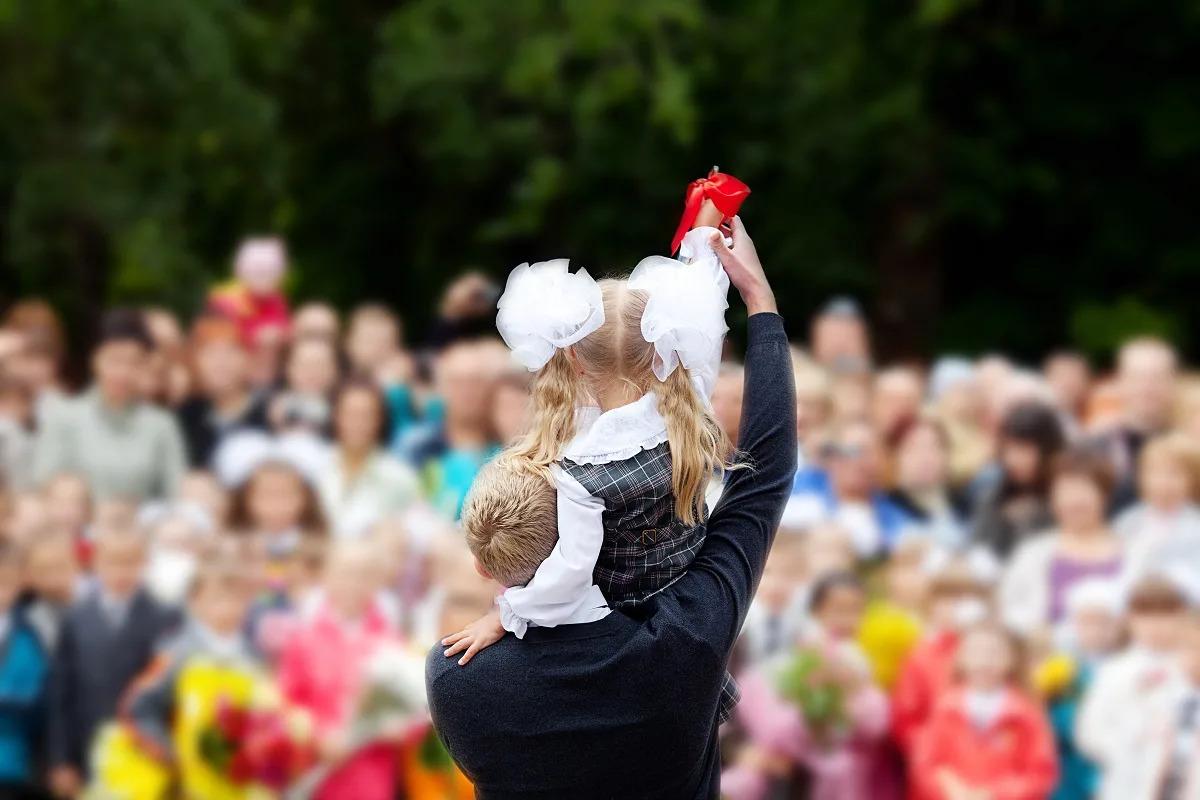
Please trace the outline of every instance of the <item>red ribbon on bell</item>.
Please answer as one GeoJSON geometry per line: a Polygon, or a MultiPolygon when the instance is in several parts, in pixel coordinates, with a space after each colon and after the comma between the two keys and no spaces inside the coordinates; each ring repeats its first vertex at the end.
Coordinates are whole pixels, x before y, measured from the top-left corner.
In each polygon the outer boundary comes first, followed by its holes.
{"type": "Polygon", "coordinates": [[[689,184],[685,199],[685,209],[671,244],[671,253],[676,254],[685,235],[693,226],[706,198],[721,212],[726,222],[736,215],[742,203],[752,190],[736,177],[720,172],[715,165],[706,178],[698,179],[689,184]]]}

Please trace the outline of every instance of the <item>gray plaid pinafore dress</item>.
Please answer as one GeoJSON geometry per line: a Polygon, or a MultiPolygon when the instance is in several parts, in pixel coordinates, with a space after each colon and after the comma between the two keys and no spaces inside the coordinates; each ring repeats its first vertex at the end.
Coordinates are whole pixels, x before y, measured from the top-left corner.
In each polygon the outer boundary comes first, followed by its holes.
{"type": "MultiPolygon", "coordinates": [[[[704,524],[686,525],[675,514],[671,456],[668,443],[664,442],[651,449],[644,449],[631,457],[598,464],[577,463],[565,458],[559,462],[560,467],[592,495],[603,500],[605,508],[603,514],[604,539],[592,578],[611,606],[617,608],[637,605],[671,585],[685,573],[703,545],[706,532],[704,524]]],[[[725,674],[718,712],[721,723],[727,721],[740,698],[740,692],[731,675],[725,674]]]]}

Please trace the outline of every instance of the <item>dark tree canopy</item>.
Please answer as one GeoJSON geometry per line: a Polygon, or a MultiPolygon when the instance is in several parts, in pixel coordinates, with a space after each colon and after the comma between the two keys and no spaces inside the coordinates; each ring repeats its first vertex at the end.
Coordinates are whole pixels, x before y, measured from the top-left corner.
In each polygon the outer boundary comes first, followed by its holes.
{"type": "Polygon", "coordinates": [[[980,0],[657,0],[588,2],[433,0],[387,3],[368,0],[14,0],[0,4],[0,283],[6,296],[47,295],[82,329],[102,302],[157,302],[192,312],[207,285],[225,274],[233,245],[244,232],[276,231],[289,238],[295,259],[294,294],[348,305],[367,297],[387,300],[420,325],[449,274],[474,265],[498,275],[520,261],[567,256],[597,272],[619,272],[668,245],[686,182],[717,162],[755,188],[744,214],[778,280],[784,311],[798,318],[834,291],[865,298],[889,356],[998,349],[1032,357],[1053,345],[1074,344],[1102,357],[1119,337],[1148,330],[1173,335],[1186,347],[1200,330],[1190,300],[1200,272],[1200,227],[1193,223],[1188,193],[1200,184],[1200,5],[1186,2],[984,2],[980,0]]]}

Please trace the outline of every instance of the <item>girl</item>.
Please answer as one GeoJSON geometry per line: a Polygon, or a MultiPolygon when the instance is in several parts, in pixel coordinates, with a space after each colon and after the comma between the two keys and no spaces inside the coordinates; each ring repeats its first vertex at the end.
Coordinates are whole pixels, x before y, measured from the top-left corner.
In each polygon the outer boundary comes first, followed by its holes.
{"type": "Polygon", "coordinates": [[[1022,668],[1019,643],[1007,630],[994,623],[983,623],[970,629],[964,636],[957,655],[958,686],[942,699],[919,740],[912,770],[921,800],[972,800],[983,797],[1001,797],[1010,800],[1045,800],[1053,790],[1056,778],[1054,741],[1043,710],[1021,688],[1022,668]]]}
{"type": "Polygon", "coordinates": [[[1138,468],[1138,479],[1141,501],[1120,514],[1114,522],[1114,530],[1128,545],[1132,570],[1139,574],[1163,569],[1175,564],[1181,565],[1200,580],[1200,510],[1195,503],[1200,491],[1200,449],[1187,434],[1171,433],[1153,439],[1143,448],[1138,468]]]}
{"type": "MultiPolygon", "coordinates": [[[[529,624],[545,626],[596,619],[604,600],[615,608],[638,605],[683,575],[704,542],[704,492],[712,474],[722,468],[726,444],[706,402],[717,375],[723,338],[728,279],[712,247],[727,248],[717,229],[700,227],[687,233],[680,254],[686,263],[656,256],[641,261],[628,280],[593,281],[584,270],[570,275],[565,260],[516,268],[499,303],[498,327],[520,362],[539,371],[533,391],[533,419],[530,431],[505,456],[553,477],[558,487],[559,544],[527,586],[510,588],[499,599],[500,610],[444,640],[448,656],[465,650],[461,664],[509,630],[521,637],[529,624]]],[[[730,681],[722,697],[722,717],[727,718],[735,699],[730,681]]],[[[735,246],[753,247],[735,220],[735,246]]]]}
{"type": "Polygon", "coordinates": [[[776,659],[774,664],[749,672],[741,678],[746,693],[737,715],[749,739],[738,765],[722,774],[722,793],[733,800],[757,800],[770,796],[772,787],[784,790],[797,766],[810,772],[811,784],[808,795],[816,800],[850,800],[879,796],[872,783],[877,745],[887,731],[887,698],[871,683],[868,665],[853,639],[867,601],[864,585],[850,572],[834,572],[816,582],[809,609],[815,623],[804,647],[820,654],[821,663],[844,694],[844,722],[835,731],[814,731],[797,705],[784,701],[771,678],[777,669],[787,666],[776,659]]]}
{"type": "Polygon", "coordinates": [[[377,597],[382,578],[376,547],[363,540],[342,540],[332,547],[324,574],[323,592],[312,613],[285,647],[280,661],[279,682],[285,699],[312,714],[320,747],[329,760],[337,763],[316,791],[315,800],[390,800],[395,794],[398,743],[378,740],[355,749],[349,733],[353,724],[368,661],[383,648],[398,645],[399,639],[377,597]]]}
{"type": "Polygon", "coordinates": [[[1075,584],[1089,578],[1112,578],[1119,574],[1123,566],[1124,546],[1106,525],[1106,512],[1114,486],[1112,469],[1106,458],[1084,449],[1072,449],[1060,455],[1053,465],[1050,495],[1056,527],[1045,535],[1027,540],[1016,549],[1002,579],[998,597],[1004,621],[1021,634],[1045,633],[1064,618],[1067,592],[1075,584]]]}

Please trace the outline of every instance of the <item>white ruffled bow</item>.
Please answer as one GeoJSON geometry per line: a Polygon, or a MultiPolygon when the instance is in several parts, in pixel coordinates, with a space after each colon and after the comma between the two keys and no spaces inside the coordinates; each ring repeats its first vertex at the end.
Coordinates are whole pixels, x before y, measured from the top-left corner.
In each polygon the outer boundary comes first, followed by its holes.
{"type": "Polygon", "coordinates": [[[510,273],[505,290],[498,303],[497,328],[517,361],[531,371],[537,371],[548,362],[556,350],[576,343],[603,325],[604,317],[602,294],[599,286],[584,269],[570,274],[566,258],[531,264],[521,264],[510,273]]]}
{"type": "Polygon", "coordinates": [[[646,291],[648,300],[640,325],[644,338],[655,346],[654,374],[664,382],[681,363],[686,369],[699,396],[707,403],[713,391],[720,363],[724,337],[728,329],[724,316],[727,307],[728,278],[708,241],[716,228],[703,227],[690,230],[681,244],[680,257],[692,263],[659,256],[648,257],[637,264],[627,282],[631,289],[646,291]]]}

